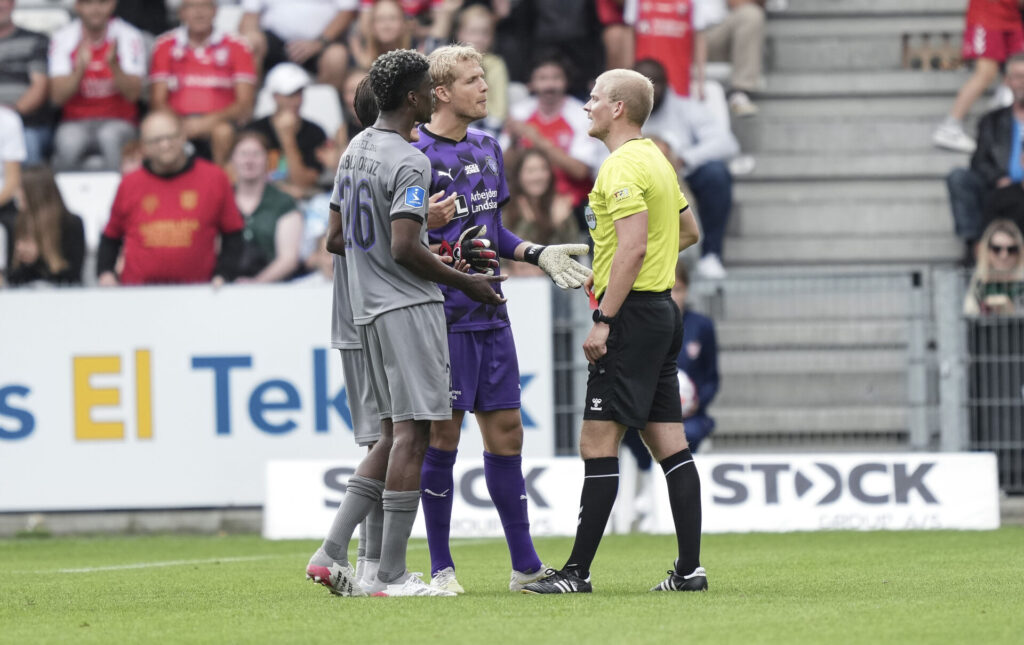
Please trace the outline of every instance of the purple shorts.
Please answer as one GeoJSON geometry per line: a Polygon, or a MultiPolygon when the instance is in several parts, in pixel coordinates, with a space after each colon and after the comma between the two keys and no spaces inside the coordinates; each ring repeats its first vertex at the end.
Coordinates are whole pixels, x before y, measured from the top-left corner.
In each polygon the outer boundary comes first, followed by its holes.
{"type": "Polygon", "coordinates": [[[452,409],[468,411],[489,411],[507,409],[519,409],[521,405],[520,377],[514,339],[509,326],[496,329],[448,333],[449,350],[452,380],[452,409]]]}

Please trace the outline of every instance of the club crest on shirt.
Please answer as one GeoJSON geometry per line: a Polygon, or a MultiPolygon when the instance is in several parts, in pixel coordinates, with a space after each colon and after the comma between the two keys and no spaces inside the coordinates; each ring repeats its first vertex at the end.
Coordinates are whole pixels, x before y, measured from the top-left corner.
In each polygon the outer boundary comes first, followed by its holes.
{"type": "Polygon", "coordinates": [[[596,216],[592,208],[589,205],[585,207],[584,214],[585,220],[590,230],[595,230],[597,223],[596,216]]]}
{"type": "Polygon", "coordinates": [[[690,341],[692,342],[687,343],[685,347],[688,356],[691,360],[695,360],[700,354],[702,347],[701,343],[694,341],[690,341]]]}
{"type": "Polygon", "coordinates": [[[498,174],[498,166],[497,162],[494,157],[489,155],[485,157],[485,167],[491,174],[496,175],[498,174]]]}
{"type": "Polygon", "coordinates": [[[616,202],[622,201],[630,196],[630,191],[628,187],[627,188],[623,188],[614,192],[613,196],[616,202]]]}
{"type": "Polygon", "coordinates": [[[407,188],[406,187],[404,202],[406,207],[416,208],[420,208],[424,205],[425,191],[421,186],[412,186],[407,188]]]}
{"type": "Polygon", "coordinates": [[[180,204],[183,209],[188,210],[193,210],[198,206],[199,198],[198,192],[194,190],[185,190],[180,193],[180,204]]]}

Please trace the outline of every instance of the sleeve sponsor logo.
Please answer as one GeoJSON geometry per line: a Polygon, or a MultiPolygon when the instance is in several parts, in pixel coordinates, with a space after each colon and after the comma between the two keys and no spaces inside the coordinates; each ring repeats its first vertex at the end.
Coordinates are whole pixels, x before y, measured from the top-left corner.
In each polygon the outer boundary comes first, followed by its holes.
{"type": "Polygon", "coordinates": [[[407,188],[406,187],[404,202],[405,206],[413,208],[422,208],[425,202],[425,190],[419,186],[412,186],[407,188]]]}
{"type": "Polygon", "coordinates": [[[614,192],[613,196],[616,202],[622,201],[626,199],[630,196],[630,192],[629,188],[624,188],[614,192]]]}

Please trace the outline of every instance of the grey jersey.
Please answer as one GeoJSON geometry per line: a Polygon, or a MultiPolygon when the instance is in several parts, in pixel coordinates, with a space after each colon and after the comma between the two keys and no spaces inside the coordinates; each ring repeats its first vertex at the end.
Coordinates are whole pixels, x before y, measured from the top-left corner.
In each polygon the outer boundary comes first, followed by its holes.
{"type": "Polygon", "coordinates": [[[417,276],[397,263],[391,255],[392,219],[406,218],[421,222],[421,240],[425,247],[428,243],[426,224],[431,167],[428,158],[397,133],[370,127],[355,136],[340,160],[330,207],[341,214],[344,229],[349,291],[354,322],[364,326],[381,314],[393,310],[430,302],[443,302],[443,297],[436,284],[417,276]]]}
{"type": "Polygon", "coordinates": [[[333,262],[334,277],[333,282],[334,290],[333,294],[331,347],[335,349],[360,349],[360,342],[357,330],[354,324],[348,284],[348,272],[344,257],[333,255],[333,262]]]}

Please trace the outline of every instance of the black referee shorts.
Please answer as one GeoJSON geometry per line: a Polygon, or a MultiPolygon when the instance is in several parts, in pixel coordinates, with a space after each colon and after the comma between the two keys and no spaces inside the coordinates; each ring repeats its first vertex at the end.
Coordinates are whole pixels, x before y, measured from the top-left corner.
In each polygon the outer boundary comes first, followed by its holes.
{"type": "Polygon", "coordinates": [[[594,364],[590,364],[584,415],[587,420],[612,420],[628,427],[644,428],[648,422],[682,423],[682,416],[676,363],[682,344],[681,314],[667,291],[661,292],[631,291],[618,313],[607,340],[607,353],[594,364]]]}

